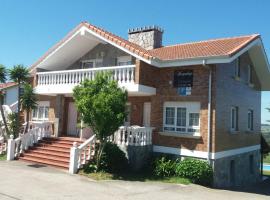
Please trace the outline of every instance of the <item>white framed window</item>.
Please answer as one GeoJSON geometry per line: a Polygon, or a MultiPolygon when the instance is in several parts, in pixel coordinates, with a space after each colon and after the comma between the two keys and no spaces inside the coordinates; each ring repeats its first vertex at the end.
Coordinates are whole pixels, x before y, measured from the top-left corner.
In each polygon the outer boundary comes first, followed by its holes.
{"type": "Polygon", "coordinates": [[[50,104],[49,101],[39,101],[36,109],[32,110],[32,120],[40,120],[45,121],[49,119],[49,108],[50,104]]]}
{"type": "Polygon", "coordinates": [[[248,112],[248,119],[247,130],[249,131],[253,131],[254,116],[252,115],[254,115],[253,112],[254,114],[253,110],[249,109],[248,112]]]}
{"type": "Polygon", "coordinates": [[[248,73],[248,75],[247,80],[248,78],[247,82],[250,84],[252,84],[252,69],[251,65],[248,65],[247,67],[248,73]]]}
{"type": "Polygon", "coordinates": [[[117,66],[131,65],[132,63],[132,61],[131,56],[120,56],[118,57],[117,58],[117,66]]]}
{"type": "Polygon", "coordinates": [[[103,60],[101,59],[92,59],[88,60],[83,60],[82,63],[82,68],[85,69],[91,68],[102,67],[103,65],[103,60]]]}
{"type": "Polygon", "coordinates": [[[241,73],[240,66],[240,58],[238,58],[236,59],[235,72],[235,77],[240,77],[240,71],[241,73]]]}
{"type": "Polygon", "coordinates": [[[238,131],[238,107],[234,106],[232,107],[231,108],[231,131],[238,131]]]}
{"type": "Polygon", "coordinates": [[[199,134],[200,128],[200,103],[198,102],[166,102],[164,103],[163,124],[163,131],[165,132],[188,133],[193,134],[195,133],[199,134]]]}

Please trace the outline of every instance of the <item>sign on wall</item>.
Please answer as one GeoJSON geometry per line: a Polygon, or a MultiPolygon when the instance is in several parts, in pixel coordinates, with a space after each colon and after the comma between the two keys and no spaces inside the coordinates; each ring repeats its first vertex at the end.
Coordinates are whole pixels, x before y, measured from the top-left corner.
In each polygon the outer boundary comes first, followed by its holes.
{"type": "Polygon", "coordinates": [[[191,70],[183,70],[181,71],[175,71],[174,76],[174,86],[175,88],[176,86],[178,95],[182,96],[186,96],[191,95],[191,92],[193,84],[193,71],[191,70]]]}

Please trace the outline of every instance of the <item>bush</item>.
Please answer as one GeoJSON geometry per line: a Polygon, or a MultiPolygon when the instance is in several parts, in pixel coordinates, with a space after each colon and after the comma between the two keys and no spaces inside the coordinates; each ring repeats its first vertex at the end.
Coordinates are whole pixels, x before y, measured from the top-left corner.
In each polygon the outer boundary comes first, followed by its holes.
{"type": "Polygon", "coordinates": [[[177,164],[178,166],[179,161],[178,159],[174,160],[169,158],[169,157],[162,156],[162,157],[157,158],[154,160],[153,167],[153,172],[155,176],[162,177],[170,177],[175,175],[175,171],[177,164]]]}
{"type": "Polygon", "coordinates": [[[126,170],[128,165],[128,161],[125,154],[116,144],[110,143],[106,143],[103,153],[101,157],[100,166],[100,170],[111,173],[117,173],[122,172],[126,170]]]}
{"type": "Polygon", "coordinates": [[[188,158],[179,163],[176,168],[176,175],[181,177],[190,179],[193,183],[210,186],[212,184],[213,178],[213,171],[211,166],[205,161],[200,160],[196,159],[188,158]]]}

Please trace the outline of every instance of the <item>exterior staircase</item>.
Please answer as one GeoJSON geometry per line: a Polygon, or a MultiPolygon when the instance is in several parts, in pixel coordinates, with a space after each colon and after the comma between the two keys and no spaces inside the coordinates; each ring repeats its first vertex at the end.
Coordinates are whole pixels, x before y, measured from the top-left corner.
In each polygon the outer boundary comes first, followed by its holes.
{"type": "Polygon", "coordinates": [[[82,144],[84,141],[79,140],[78,138],[66,137],[61,137],[57,138],[44,138],[28,150],[21,155],[18,159],[23,161],[30,162],[38,164],[48,165],[64,169],[69,169],[70,155],[71,146],[72,147],[74,142],[78,142],[78,145],[82,144]]]}

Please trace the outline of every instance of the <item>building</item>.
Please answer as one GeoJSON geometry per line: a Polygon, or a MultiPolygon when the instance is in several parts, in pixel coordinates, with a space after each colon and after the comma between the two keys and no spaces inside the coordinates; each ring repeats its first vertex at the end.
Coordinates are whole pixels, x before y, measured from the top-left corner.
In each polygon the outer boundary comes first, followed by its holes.
{"type": "MultiPolygon", "coordinates": [[[[128,40],[127,40],[86,22],[82,22],[35,63],[31,68],[35,90],[39,97],[39,106],[33,113],[32,120],[51,121],[55,124],[54,130],[56,137],[73,136],[77,137],[81,134],[77,127],[78,121],[78,115],[72,97],[72,88],[86,78],[93,79],[96,72],[109,70],[113,72],[113,78],[128,91],[128,101],[127,108],[130,113],[125,125],[137,125],[143,127],[154,127],[152,135],[153,152],[174,154],[183,157],[194,157],[209,160],[214,167],[215,186],[220,187],[235,185],[241,185],[258,181],[260,177],[259,165],[260,157],[261,91],[270,91],[270,69],[261,38],[258,34],[237,37],[217,39],[167,46],[162,45],[163,30],[155,26],[132,29],[128,30],[128,40]]],[[[89,137],[92,133],[88,129],[81,137],[89,137]]]]}
{"type": "Polygon", "coordinates": [[[8,83],[4,83],[0,84],[0,88],[4,95],[4,100],[3,104],[5,105],[12,106],[13,104],[15,105],[18,100],[18,87],[17,83],[13,82],[6,82],[8,83]]]}

